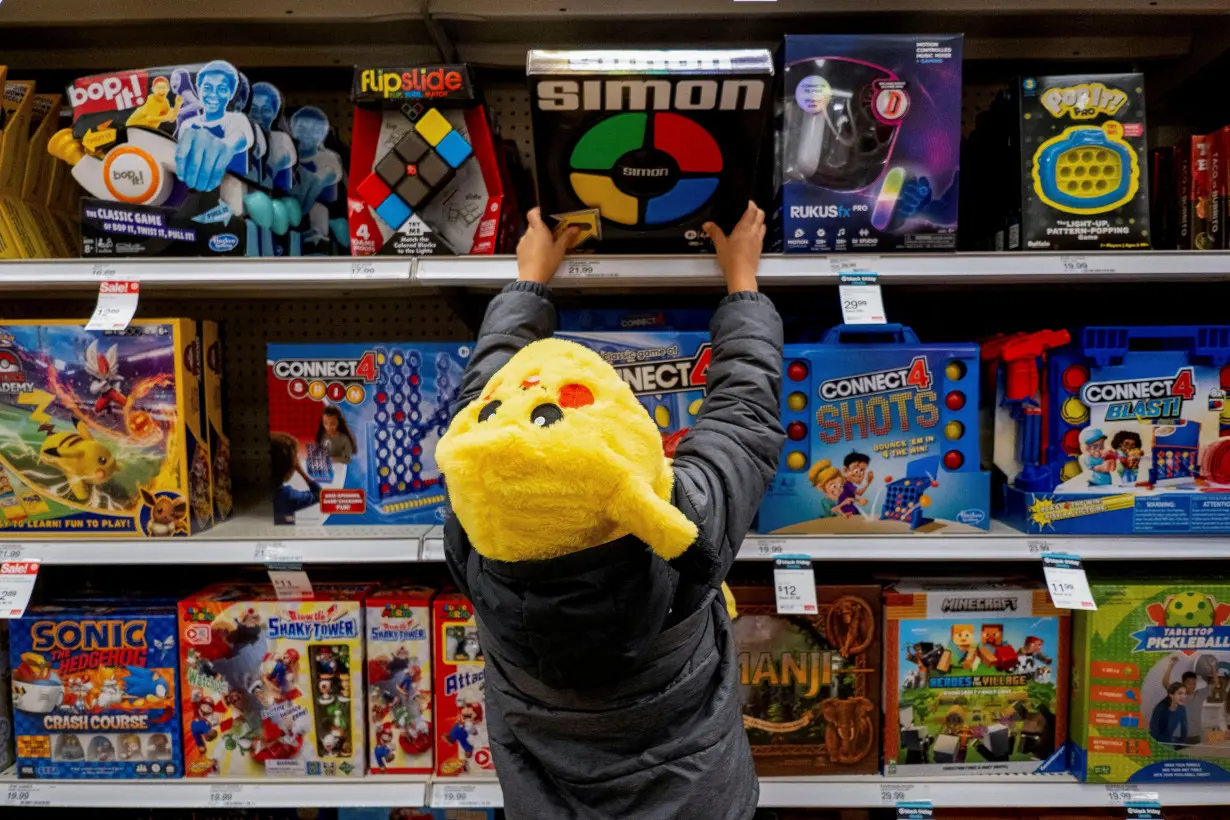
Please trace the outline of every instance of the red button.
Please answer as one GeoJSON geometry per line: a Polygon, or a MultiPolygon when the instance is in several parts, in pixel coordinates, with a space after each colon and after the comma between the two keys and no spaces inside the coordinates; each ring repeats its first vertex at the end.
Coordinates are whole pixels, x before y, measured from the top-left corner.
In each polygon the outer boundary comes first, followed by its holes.
{"type": "Polygon", "coordinates": [[[787,376],[793,381],[802,381],[808,376],[808,369],[805,363],[797,361],[790,363],[787,369],[787,376]]]}
{"type": "Polygon", "coordinates": [[[945,403],[948,409],[954,411],[959,411],[965,406],[966,400],[964,394],[959,391],[953,391],[946,395],[945,403]]]}
{"type": "Polygon", "coordinates": [[[1077,392],[1081,386],[1087,382],[1090,374],[1087,368],[1081,365],[1073,365],[1066,368],[1062,376],[1062,381],[1063,385],[1068,392],[1073,393],[1077,392]]]}
{"type": "Polygon", "coordinates": [[[944,456],[944,465],[948,470],[953,471],[960,469],[964,462],[964,458],[961,452],[956,450],[952,450],[947,452],[944,456]]]}
{"type": "Polygon", "coordinates": [[[804,423],[796,421],[788,425],[787,430],[787,434],[790,439],[796,441],[800,441],[806,438],[807,434],[807,428],[804,423]]]}

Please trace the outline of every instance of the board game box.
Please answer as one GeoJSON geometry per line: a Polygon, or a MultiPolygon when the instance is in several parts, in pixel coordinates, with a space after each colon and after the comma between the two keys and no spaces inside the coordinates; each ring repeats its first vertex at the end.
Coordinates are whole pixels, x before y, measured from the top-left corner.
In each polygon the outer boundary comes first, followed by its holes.
{"type": "Polygon", "coordinates": [[[366,759],[363,699],[363,600],[373,587],[366,584],[313,584],[313,601],[279,601],[270,585],[221,583],[179,602],[179,654],[184,676],[182,698],[186,774],[190,777],[225,776],[362,776],[366,759]]]}
{"type": "Polygon", "coordinates": [[[224,383],[225,358],[220,326],[216,321],[202,320],[200,324],[202,359],[204,410],[204,425],[207,436],[211,467],[213,513],[214,523],[220,523],[230,518],[233,508],[233,495],[231,479],[231,450],[226,421],[226,391],[224,383]]]}
{"type": "Polygon", "coordinates": [[[10,685],[11,676],[8,620],[0,622],[0,769],[6,769],[14,763],[12,707],[11,697],[6,697],[4,693],[11,693],[10,685]]]}
{"type": "Polygon", "coordinates": [[[1230,781],[1230,582],[1216,577],[1202,581],[1170,578],[1143,580],[1094,580],[1090,585],[1098,610],[1073,615],[1073,679],[1070,764],[1073,773],[1086,782],[1107,783],[1173,782],[1177,780],[1230,781]]]}
{"type": "Polygon", "coordinates": [[[435,776],[440,777],[495,777],[485,718],[485,660],[479,640],[476,620],[471,603],[459,592],[442,592],[432,601],[435,744],[435,776]]]}
{"type": "Polygon", "coordinates": [[[781,119],[779,124],[781,239],[786,252],[901,251],[955,250],[957,238],[961,119],[962,35],[875,35],[787,35],[783,45],[781,119]]]}
{"type": "Polygon", "coordinates": [[[0,534],[34,538],[178,537],[198,533],[212,526],[213,516],[210,463],[202,410],[201,349],[195,321],[181,319],[141,319],[122,331],[86,331],[84,320],[0,321],[0,534]]]}
{"type": "Polygon", "coordinates": [[[820,343],[786,345],[781,417],[788,437],[777,471],[759,510],[759,530],[766,533],[942,533],[975,532],[990,527],[990,475],[980,470],[978,431],[978,345],[970,343],[924,345],[907,326],[889,324],[877,326],[840,325],[830,330],[820,343]]]}
{"type": "Polygon", "coordinates": [[[884,774],[911,777],[1065,771],[1065,742],[1067,736],[1069,611],[1054,607],[1043,585],[994,581],[960,583],[908,581],[887,588],[884,601],[885,681],[884,774]]]}
{"type": "Polygon", "coordinates": [[[703,403],[711,350],[708,332],[646,330],[637,332],[559,332],[556,337],[576,342],[597,352],[617,371],[658,426],[666,455],[673,458],[676,447],[690,429],[703,403]]]}
{"type": "Polygon", "coordinates": [[[22,617],[11,621],[12,698],[18,777],[34,779],[116,779],[179,778],[183,772],[175,609],[171,602],[138,604],[64,602],[30,607],[22,617]]]}
{"type": "Polygon", "coordinates": [[[817,615],[778,615],[772,586],[733,587],[738,613],[733,623],[743,695],[743,718],[757,772],[760,776],[804,776],[826,774],[873,773],[879,771],[881,679],[881,588],[877,586],[816,586],[817,615]]]}
{"type": "Polygon", "coordinates": [[[458,343],[383,343],[271,344],[267,346],[271,466],[270,487],[276,524],[302,528],[343,525],[441,524],[444,520],[446,495],[434,456],[435,444],[445,432],[472,346],[458,343]]]}
{"type": "Polygon", "coordinates": [[[431,774],[433,769],[431,630],[431,589],[407,585],[383,587],[367,598],[365,618],[369,722],[370,772],[374,774],[431,774]]]}
{"type": "Polygon", "coordinates": [[[732,50],[624,51],[530,51],[527,59],[540,205],[545,216],[589,219],[592,236],[583,247],[604,252],[653,253],[712,251],[712,246],[701,227],[710,220],[729,232],[757,192],[757,165],[773,97],[771,54],[763,49],[732,50]]]}

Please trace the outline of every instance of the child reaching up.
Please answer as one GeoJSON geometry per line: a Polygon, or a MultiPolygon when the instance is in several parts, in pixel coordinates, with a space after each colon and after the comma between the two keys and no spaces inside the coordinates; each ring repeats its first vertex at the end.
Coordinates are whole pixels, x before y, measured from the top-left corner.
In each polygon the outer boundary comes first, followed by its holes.
{"type": "Polygon", "coordinates": [[[454,512],[445,526],[446,560],[457,583],[473,603],[486,663],[487,725],[509,820],[591,818],[742,820],[754,814],[759,787],[744,730],[737,653],[721,587],[778,463],[784,435],[779,416],[783,326],[770,300],[757,292],[756,276],[765,229],[763,212],[752,203],[729,236],[708,223],[728,291],[711,320],[712,355],[703,407],[670,461],[664,456],[657,427],[616,372],[595,353],[570,342],[550,339],[557,322],[548,286],[574,234],[553,237],[536,209],[518,249],[519,277],[489,304],[462,387],[459,411],[436,449],[454,512]]]}

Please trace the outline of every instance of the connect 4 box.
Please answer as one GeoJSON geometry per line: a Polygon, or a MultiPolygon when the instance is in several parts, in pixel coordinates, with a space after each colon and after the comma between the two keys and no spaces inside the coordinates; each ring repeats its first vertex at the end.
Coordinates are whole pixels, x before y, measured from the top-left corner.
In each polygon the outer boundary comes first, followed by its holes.
{"type": "Polygon", "coordinates": [[[891,324],[876,326],[839,326],[830,330],[819,344],[786,345],[781,415],[788,437],[777,473],[760,508],[759,529],[763,532],[802,533],[888,533],[976,531],[989,528],[989,475],[979,469],[978,414],[978,346],[974,344],[921,344],[911,329],[891,324]]]}
{"type": "Polygon", "coordinates": [[[435,701],[435,775],[441,777],[495,776],[485,718],[485,660],[479,640],[476,620],[471,603],[459,592],[446,592],[437,595],[432,604],[435,701]]]}
{"type": "Polygon", "coordinates": [[[143,605],[83,604],[66,602],[32,608],[11,623],[12,690],[19,777],[83,779],[178,778],[183,772],[175,609],[171,602],[143,605]]]}
{"type": "Polygon", "coordinates": [[[1007,514],[1022,530],[1066,534],[1170,533],[1230,533],[1230,508],[1223,499],[1230,484],[1230,411],[1225,394],[1230,385],[1230,326],[1198,327],[1091,327],[1057,336],[1058,346],[1035,358],[1038,346],[1013,362],[1004,362],[999,392],[995,463],[1013,481],[1007,490],[1007,514]],[[1024,399],[1013,393],[1012,367],[1019,367],[1040,386],[1036,396],[1024,399]]]}
{"type": "Polygon", "coordinates": [[[1166,782],[1182,779],[1224,782],[1230,780],[1230,583],[1220,577],[1205,580],[1169,579],[1095,581],[1090,585],[1098,610],[1074,614],[1071,749],[1071,771],[1087,782],[1115,783],[1166,782]]]}
{"type": "Polygon", "coordinates": [[[379,590],[367,599],[365,615],[369,722],[370,770],[373,774],[432,773],[432,738],[431,589],[411,586],[392,586],[379,590]]]}
{"type": "Polygon", "coordinates": [[[635,332],[561,332],[558,337],[584,345],[598,353],[615,368],[659,427],[667,457],[673,457],[676,447],[689,430],[703,403],[711,350],[708,333],[658,330],[635,332]]]}
{"type": "Polygon", "coordinates": [[[271,491],[276,524],[302,526],[421,524],[442,524],[446,512],[443,479],[435,464],[434,447],[446,430],[472,347],[457,343],[358,343],[354,344],[270,344],[267,349],[270,420],[271,491]]]}

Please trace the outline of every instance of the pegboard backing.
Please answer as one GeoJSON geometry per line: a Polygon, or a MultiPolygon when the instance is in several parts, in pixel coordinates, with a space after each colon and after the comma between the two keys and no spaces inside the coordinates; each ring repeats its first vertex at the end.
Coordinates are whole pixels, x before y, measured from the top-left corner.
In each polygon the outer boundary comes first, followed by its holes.
{"type": "MultiPolygon", "coordinates": [[[[265,344],[271,342],[454,341],[465,341],[474,335],[443,298],[430,296],[411,298],[337,298],[278,300],[193,299],[175,300],[152,299],[141,301],[138,318],[178,317],[209,318],[222,322],[226,359],[227,421],[232,442],[234,481],[240,485],[264,487],[268,474],[268,425],[265,344]]],[[[16,300],[5,303],[2,309],[6,318],[80,318],[92,312],[92,300],[16,300]]]]}
{"type": "Polygon", "coordinates": [[[529,92],[525,84],[493,84],[485,88],[484,94],[486,103],[492,112],[503,139],[515,141],[525,167],[534,172],[535,166],[529,92]]]}

